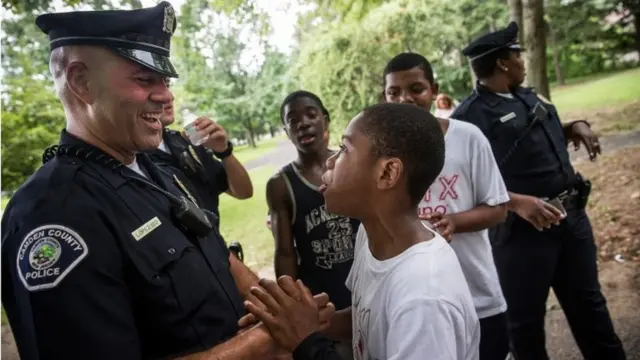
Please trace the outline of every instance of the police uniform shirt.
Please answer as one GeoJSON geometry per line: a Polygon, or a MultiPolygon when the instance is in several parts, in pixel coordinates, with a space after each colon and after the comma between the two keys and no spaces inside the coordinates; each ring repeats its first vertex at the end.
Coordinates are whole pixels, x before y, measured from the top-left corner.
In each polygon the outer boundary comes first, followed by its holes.
{"type": "Polygon", "coordinates": [[[541,197],[552,197],[571,187],[575,180],[574,173],[569,157],[564,131],[555,107],[550,103],[542,101],[532,90],[520,87],[514,90],[512,98],[493,93],[479,84],[472,95],[463,101],[451,118],[467,121],[479,127],[489,140],[506,185],[509,191],[541,197]],[[540,101],[548,113],[533,124],[530,112],[540,101]]]}
{"type": "MultiPolygon", "coordinates": [[[[478,126],[489,140],[497,162],[509,191],[541,197],[552,197],[568,189],[575,184],[574,171],[570,162],[564,130],[556,109],[551,103],[528,88],[518,87],[512,90],[511,94],[498,94],[490,91],[479,82],[473,94],[462,101],[450,118],[466,121],[478,126]],[[537,105],[539,110],[533,115],[537,105]]],[[[515,22],[511,22],[507,28],[485,35],[473,41],[462,51],[472,62],[504,48],[516,51],[523,51],[518,42],[518,28],[515,22]]]]}
{"type": "MultiPolygon", "coordinates": [[[[81,152],[80,157],[59,155],[44,164],[15,194],[8,205],[2,220],[2,297],[22,358],[107,359],[163,358],[206,350],[234,336],[237,331],[237,321],[244,313],[242,300],[229,270],[229,253],[223,241],[213,233],[203,238],[185,235],[173,219],[169,198],[138,179],[142,177],[98,150],[63,131],[61,143],[80,146],[102,159],[101,164],[84,159],[88,151],[81,152]]],[[[184,195],[171,178],[151,165],[151,161],[143,155],[138,157],[141,166],[150,176],[159,174],[159,186],[179,197],[184,195]]]]}
{"type": "Polygon", "coordinates": [[[229,189],[226,171],[222,162],[215,159],[212,151],[202,146],[193,146],[177,131],[165,128],[163,135],[163,144],[166,150],[158,149],[147,152],[152,160],[157,164],[168,171],[182,178],[185,184],[197,195],[202,207],[213,212],[219,219],[219,196],[229,189]]]}

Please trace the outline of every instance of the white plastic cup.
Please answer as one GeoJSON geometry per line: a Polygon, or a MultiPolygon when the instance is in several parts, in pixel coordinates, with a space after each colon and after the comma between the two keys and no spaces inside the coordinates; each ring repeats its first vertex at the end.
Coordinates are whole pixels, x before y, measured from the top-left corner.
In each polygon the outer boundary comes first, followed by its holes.
{"type": "Polygon", "coordinates": [[[194,114],[190,112],[186,112],[183,118],[183,123],[185,124],[184,129],[187,136],[192,144],[196,146],[202,145],[206,141],[208,140],[208,135],[204,135],[197,131],[194,121],[198,119],[199,116],[194,114]]]}

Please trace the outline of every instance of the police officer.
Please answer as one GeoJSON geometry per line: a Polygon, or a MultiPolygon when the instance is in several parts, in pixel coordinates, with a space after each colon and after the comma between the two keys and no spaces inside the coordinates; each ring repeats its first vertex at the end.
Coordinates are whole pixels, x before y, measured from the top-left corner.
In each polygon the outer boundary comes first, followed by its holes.
{"type": "Polygon", "coordinates": [[[35,22],[49,36],[51,52],[50,67],[66,117],[66,128],[62,131],[60,144],[48,149],[43,156],[44,165],[14,194],[2,218],[2,299],[22,359],[125,359],[186,357],[228,359],[268,359],[278,351],[264,326],[258,325],[238,335],[238,320],[244,314],[243,299],[249,298],[249,288],[257,283],[256,276],[230,254],[213,225],[214,217],[197,207],[182,182],[155,165],[142,151],[157,148],[162,138],[161,113],[172,98],[166,82],[177,74],[169,59],[170,38],[176,27],[174,11],[169,3],[163,2],[155,7],[130,11],[73,12],[41,15],[35,22]]]}
{"type": "Polygon", "coordinates": [[[544,330],[545,305],[550,287],[554,290],[564,310],[580,350],[586,359],[625,359],[621,343],[614,330],[598,280],[594,239],[585,207],[590,190],[590,183],[577,174],[571,165],[567,149],[568,141],[573,141],[577,148],[581,142],[586,147],[593,161],[600,152],[598,140],[585,120],[562,124],[554,105],[531,89],[520,87],[526,74],[517,38],[518,26],[512,22],[507,28],[478,38],[463,50],[479,80],[472,94],[461,103],[451,117],[470,122],[478,126],[488,138],[510,194],[510,213],[506,221],[492,231],[494,257],[507,303],[512,352],[516,359],[547,359],[544,330]]]}
{"type": "Polygon", "coordinates": [[[199,117],[194,121],[200,136],[207,139],[202,145],[194,146],[183,133],[165,127],[175,123],[173,102],[165,108],[161,122],[165,126],[161,143],[158,149],[148,152],[152,160],[160,165],[169,165],[178,169],[187,176],[193,185],[202,202],[204,207],[219,216],[219,195],[224,192],[233,197],[240,200],[252,197],[253,191],[251,180],[246,170],[233,154],[233,144],[229,140],[226,132],[223,127],[206,117],[199,117]]]}
{"type": "MultiPolygon", "coordinates": [[[[219,196],[224,192],[237,199],[249,199],[253,194],[253,187],[249,176],[246,170],[233,154],[233,145],[228,139],[227,134],[223,127],[206,117],[200,117],[195,120],[194,124],[200,136],[206,139],[202,145],[194,146],[185,134],[167,127],[175,122],[173,100],[164,109],[163,115],[160,121],[164,127],[162,140],[158,148],[147,152],[153,161],[161,167],[181,178],[184,184],[196,195],[202,207],[211,211],[219,218],[219,196]]],[[[241,261],[244,256],[241,244],[237,242],[232,242],[228,247],[241,261]]]]}

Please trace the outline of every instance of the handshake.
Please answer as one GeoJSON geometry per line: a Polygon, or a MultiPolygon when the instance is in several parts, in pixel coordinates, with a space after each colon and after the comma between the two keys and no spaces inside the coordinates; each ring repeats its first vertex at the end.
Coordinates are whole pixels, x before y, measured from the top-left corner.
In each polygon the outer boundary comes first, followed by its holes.
{"type": "Polygon", "coordinates": [[[300,280],[294,281],[290,276],[282,276],[276,281],[261,278],[258,286],[251,288],[249,298],[244,304],[249,313],[239,320],[240,333],[256,327],[262,326],[266,328],[275,342],[282,352],[292,353],[300,343],[313,333],[327,330],[330,324],[330,320],[335,311],[335,306],[330,302],[327,294],[323,293],[313,296],[310,290],[300,280]]]}

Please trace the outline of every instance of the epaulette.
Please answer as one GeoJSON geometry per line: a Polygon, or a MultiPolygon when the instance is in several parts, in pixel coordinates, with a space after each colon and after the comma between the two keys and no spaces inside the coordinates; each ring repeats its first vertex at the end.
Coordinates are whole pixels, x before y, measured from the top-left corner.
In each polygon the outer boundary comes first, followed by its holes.
{"type": "Polygon", "coordinates": [[[165,128],[165,131],[168,135],[173,136],[177,135],[181,136],[180,132],[169,128],[165,128]]]}
{"type": "Polygon", "coordinates": [[[76,187],[72,185],[78,171],[84,164],[83,160],[57,156],[44,164],[32,175],[20,187],[12,198],[12,203],[17,206],[22,215],[41,209],[50,204],[64,204],[71,194],[71,191],[76,187]],[[50,189],[56,189],[52,192],[50,189]]]}
{"type": "Polygon", "coordinates": [[[553,105],[553,103],[548,99],[544,96],[536,92],[536,91],[534,87],[521,87],[520,90],[527,95],[532,95],[536,96],[539,100],[548,105],[553,105]]]}
{"type": "Polygon", "coordinates": [[[474,91],[471,95],[462,100],[461,102],[455,110],[450,116],[452,118],[460,120],[465,120],[465,116],[461,116],[460,114],[465,114],[468,110],[471,105],[479,98],[478,94],[474,91]]]}

